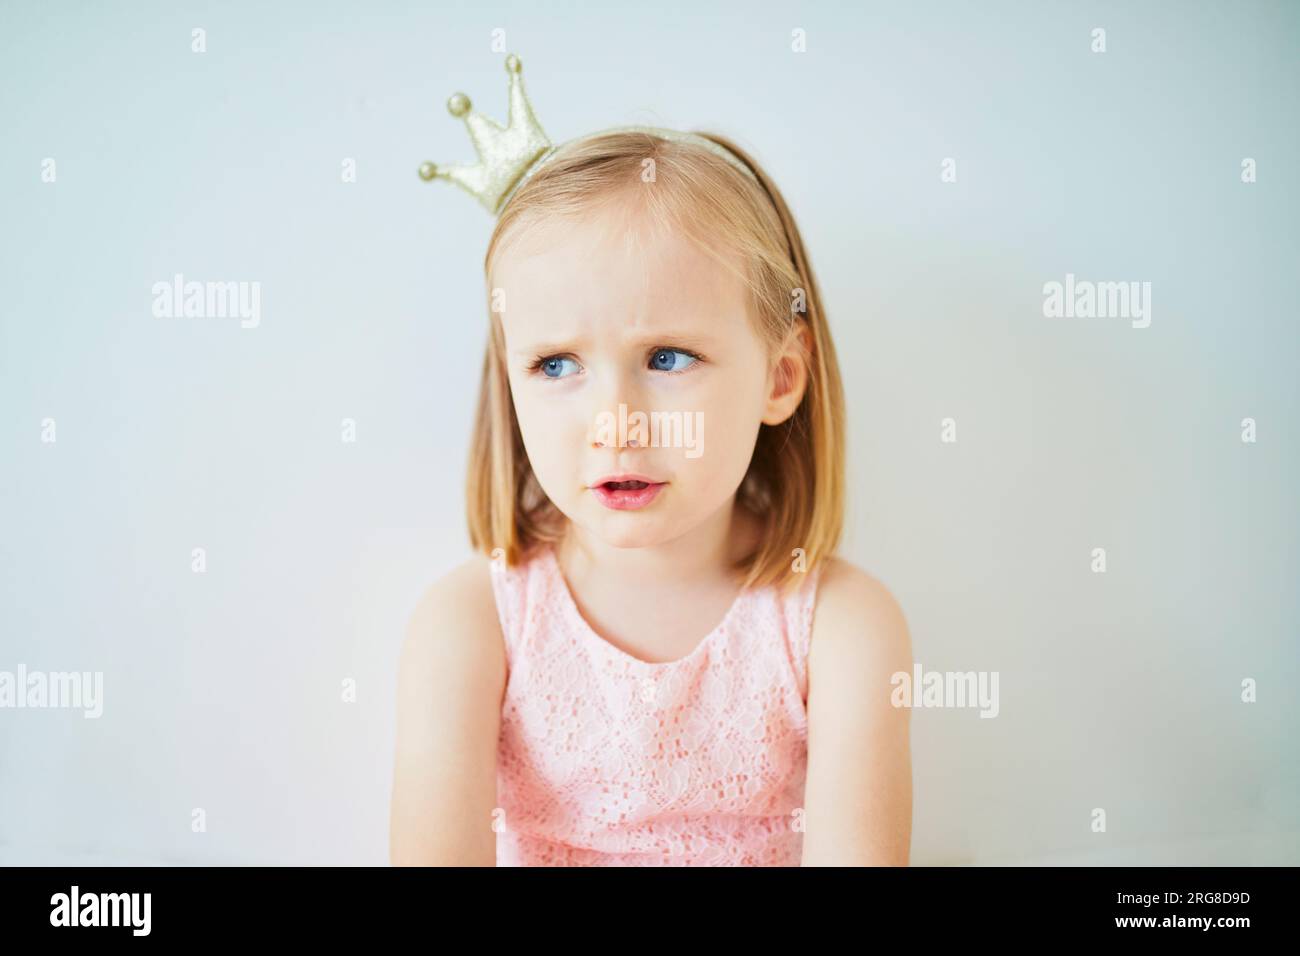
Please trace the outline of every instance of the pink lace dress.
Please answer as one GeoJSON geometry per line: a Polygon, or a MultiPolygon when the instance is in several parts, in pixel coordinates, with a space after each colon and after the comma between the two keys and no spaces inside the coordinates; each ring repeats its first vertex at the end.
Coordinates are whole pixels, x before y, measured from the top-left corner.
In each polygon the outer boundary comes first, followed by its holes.
{"type": "Polygon", "coordinates": [[[775,587],[743,590],[718,626],[686,658],[655,664],[632,657],[599,636],[581,615],[563,577],[553,547],[546,546],[514,569],[494,561],[492,579],[509,669],[498,749],[497,865],[501,866],[662,865],[798,866],[801,856],[806,750],[807,653],[819,570],[784,600],[775,587]]]}

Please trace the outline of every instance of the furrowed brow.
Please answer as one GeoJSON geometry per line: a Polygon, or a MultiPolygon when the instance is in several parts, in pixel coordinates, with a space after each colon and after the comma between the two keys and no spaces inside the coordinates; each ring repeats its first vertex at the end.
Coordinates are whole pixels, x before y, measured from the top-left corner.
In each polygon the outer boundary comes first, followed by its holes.
{"type": "MultiPolygon", "coordinates": [[[[684,331],[662,330],[644,334],[631,341],[632,347],[644,349],[669,346],[703,350],[712,346],[714,342],[713,338],[695,331],[684,331]]],[[[554,339],[536,343],[526,344],[510,351],[517,356],[561,354],[581,351],[584,343],[579,339],[554,339]]]]}
{"type": "Polygon", "coordinates": [[[582,340],[574,339],[572,340],[554,340],[535,343],[526,343],[517,349],[511,350],[513,355],[522,356],[559,354],[578,351],[582,340]]]}

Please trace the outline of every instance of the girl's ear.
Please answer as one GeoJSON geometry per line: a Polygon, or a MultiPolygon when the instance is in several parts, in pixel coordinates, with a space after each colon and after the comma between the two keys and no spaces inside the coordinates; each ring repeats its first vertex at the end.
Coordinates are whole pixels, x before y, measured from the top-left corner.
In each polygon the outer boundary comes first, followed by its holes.
{"type": "Polygon", "coordinates": [[[769,425],[778,425],[793,415],[802,400],[807,384],[807,358],[812,353],[812,335],[806,321],[801,319],[796,324],[768,376],[768,395],[762,422],[769,425]]]}

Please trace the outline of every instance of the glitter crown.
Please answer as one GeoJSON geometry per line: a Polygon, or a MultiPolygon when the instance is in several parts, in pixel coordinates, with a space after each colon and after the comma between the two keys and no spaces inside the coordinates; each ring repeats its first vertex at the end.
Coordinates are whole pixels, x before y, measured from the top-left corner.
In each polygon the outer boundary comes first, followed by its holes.
{"type": "MultiPolygon", "coordinates": [[[[498,215],[514,192],[557,152],[538,122],[523,86],[519,56],[510,53],[504,62],[509,78],[509,113],[505,128],[474,110],[469,97],[459,91],[449,98],[447,106],[452,116],[463,119],[478,156],[478,162],[473,165],[438,165],[427,161],[420,166],[419,175],[425,181],[441,179],[454,183],[473,196],[494,215],[498,215]]],[[[747,164],[719,144],[698,134],[650,126],[625,126],[608,129],[601,132],[642,132],[675,141],[691,142],[721,157],[756,181],[756,176],[747,164]]]]}

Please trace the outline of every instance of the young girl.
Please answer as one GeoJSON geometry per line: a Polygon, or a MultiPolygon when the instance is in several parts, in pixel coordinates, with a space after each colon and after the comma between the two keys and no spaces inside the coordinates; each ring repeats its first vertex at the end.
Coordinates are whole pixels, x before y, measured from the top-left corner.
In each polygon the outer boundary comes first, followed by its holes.
{"type": "MultiPolygon", "coordinates": [[[[885,586],[833,553],[842,531],[845,427],[840,377],[830,333],[801,236],[779,191],[751,158],[722,136],[638,130],[592,134],[553,150],[506,195],[485,195],[482,175],[471,190],[500,215],[485,256],[490,323],[469,468],[467,505],[474,557],[431,586],[412,615],[401,656],[391,839],[392,863],[450,865],[906,865],[911,839],[911,778],[908,712],[890,704],[891,675],[913,668],[906,622],[885,586]]],[[[511,131],[535,121],[517,83],[519,62],[512,57],[511,131]]],[[[451,112],[464,116],[469,102],[458,94],[451,112]]]]}

